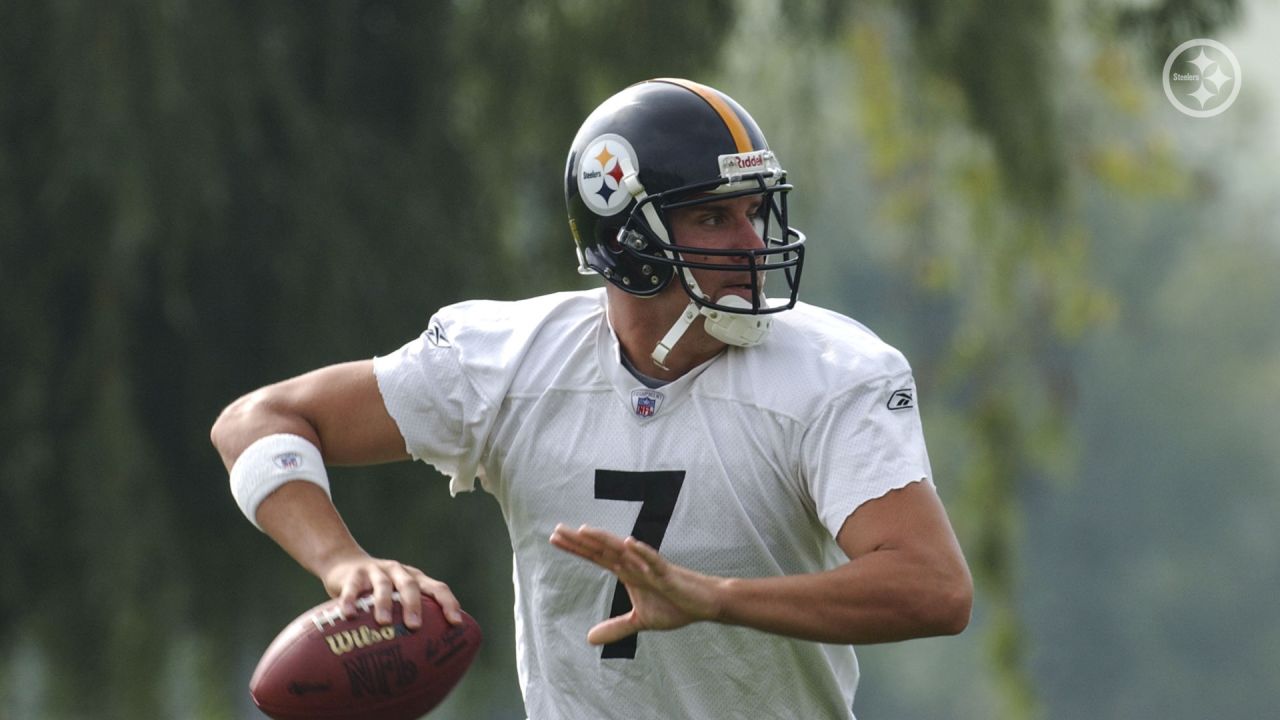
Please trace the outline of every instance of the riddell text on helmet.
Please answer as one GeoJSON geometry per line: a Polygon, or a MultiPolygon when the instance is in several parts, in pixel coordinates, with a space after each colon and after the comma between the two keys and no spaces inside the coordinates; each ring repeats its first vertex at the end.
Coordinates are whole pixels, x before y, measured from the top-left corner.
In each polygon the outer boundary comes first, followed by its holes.
{"type": "Polygon", "coordinates": [[[770,172],[776,174],[780,172],[781,168],[773,152],[769,150],[752,151],[754,152],[722,155],[718,157],[719,168],[722,176],[740,175],[746,172],[770,172]]]}

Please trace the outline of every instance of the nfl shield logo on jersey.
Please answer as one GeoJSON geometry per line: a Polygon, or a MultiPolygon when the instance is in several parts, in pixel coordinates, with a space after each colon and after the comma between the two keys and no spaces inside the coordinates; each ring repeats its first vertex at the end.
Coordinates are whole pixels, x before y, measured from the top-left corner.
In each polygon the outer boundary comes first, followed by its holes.
{"type": "Polygon", "coordinates": [[[654,390],[644,389],[633,391],[631,395],[633,410],[637,416],[644,417],[652,417],[657,413],[662,401],[664,397],[662,393],[654,390]]]}

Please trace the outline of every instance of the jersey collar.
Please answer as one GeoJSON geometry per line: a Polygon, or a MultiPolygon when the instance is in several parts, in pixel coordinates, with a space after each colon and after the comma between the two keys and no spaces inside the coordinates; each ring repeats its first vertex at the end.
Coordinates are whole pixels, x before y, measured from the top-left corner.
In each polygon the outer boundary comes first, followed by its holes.
{"type": "Polygon", "coordinates": [[[640,422],[652,421],[674,410],[686,401],[697,378],[709,367],[723,356],[722,352],[693,368],[680,377],[655,388],[647,385],[635,376],[628,368],[617,337],[608,321],[606,308],[606,321],[602,323],[597,336],[597,360],[601,373],[612,389],[623,410],[640,422]]]}

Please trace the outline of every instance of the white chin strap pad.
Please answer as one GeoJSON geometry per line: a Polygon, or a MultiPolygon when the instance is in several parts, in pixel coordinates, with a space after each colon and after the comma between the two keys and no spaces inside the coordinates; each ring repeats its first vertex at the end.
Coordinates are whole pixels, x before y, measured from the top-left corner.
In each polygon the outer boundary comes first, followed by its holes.
{"type": "Polygon", "coordinates": [[[700,313],[706,317],[704,328],[709,335],[727,344],[742,347],[750,347],[760,344],[767,336],[771,328],[771,316],[750,314],[751,303],[737,295],[729,294],[720,298],[716,303],[725,306],[744,309],[743,313],[721,311],[706,307],[701,308],[700,313]]]}
{"type": "MultiPolygon", "coordinates": [[[[671,349],[688,329],[699,314],[705,316],[704,329],[711,336],[727,344],[742,347],[748,347],[760,344],[766,338],[771,327],[771,318],[766,315],[753,315],[748,312],[740,313],[725,312],[706,307],[699,308],[696,303],[691,302],[681,316],[655,348],[650,357],[660,366],[666,370],[665,360],[671,349]]],[[[741,308],[745,311],[751,311],[751,304],[739,296],[730,294],[719,299],[717,304],[741,308]]]]}

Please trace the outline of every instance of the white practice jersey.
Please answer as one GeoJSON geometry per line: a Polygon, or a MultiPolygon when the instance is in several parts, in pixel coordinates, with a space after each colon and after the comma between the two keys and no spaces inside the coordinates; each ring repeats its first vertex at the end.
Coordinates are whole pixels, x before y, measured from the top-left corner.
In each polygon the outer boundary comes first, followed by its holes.
{"type": "Polygon", "coordinates": [[[673,562],[707,574],[738,577],[775,576],[828,570],[845,560],[833,538],[858,505],[917,480],[931,481],[910,369],[903,356],[857,322],[804,303],[775,316],[768,341],[753,348],[732,347],[672,383],[650,390],[620,363],[619,345],[607,321],[604,289],[511,302],[471,301],[441,309],[422,336],[374,363],[381,393],[412,454],[450,476],[453,493],[473,489],[476,477],[502,506],[514,554],[515,614],[519,678],[530,720],[849,718],[859,672],[852,647],[803,641],[727,625],[700,623],[675,631],[641,633],[628,641],[598,648],[585,642],[590,627],[631,607],[613,575],[548,543],[555,524],[589,525],[647,541],[673,562]]]}

